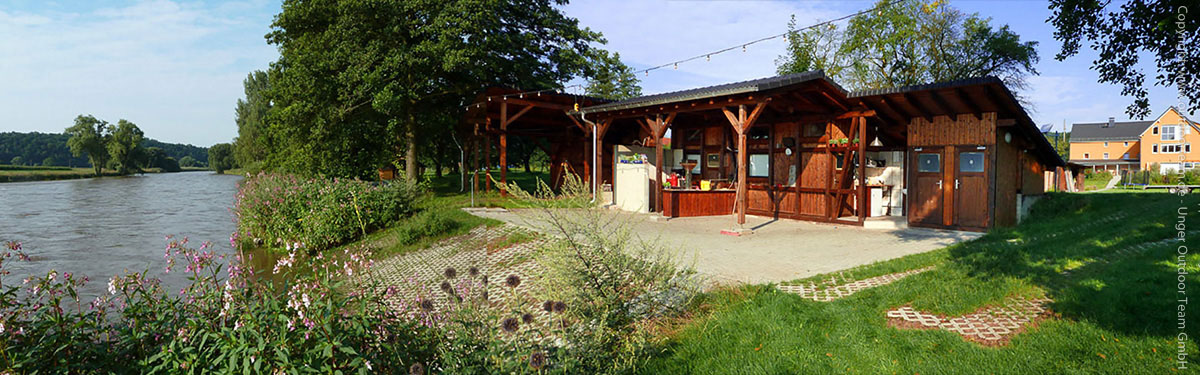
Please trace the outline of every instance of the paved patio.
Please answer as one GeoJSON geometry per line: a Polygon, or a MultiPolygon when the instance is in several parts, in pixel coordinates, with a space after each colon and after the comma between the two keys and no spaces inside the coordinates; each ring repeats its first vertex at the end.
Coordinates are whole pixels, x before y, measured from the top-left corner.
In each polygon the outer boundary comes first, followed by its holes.
{"type": "MultiPolygon", "coordinates": [[[[721,282],[759,283],[788,281],[937,249],[980,237],[979,233],[910,228],[894,230],[865,229],[860,227],[748,216],[745,228],[752,228],[755,233],[739,237],[721,234],[721,230],[732,228],[735,224],[732,216],[699,217],[664,220],[656,215],[609,211],[609,215],[617,215],[630,222],[636,235],[646,240],[665,241],[678,250],[679,259],[694,266],[698,271],[721,282]]],[[[467,209],[474,214],[545,232],[534,210],[467,209]]]]}

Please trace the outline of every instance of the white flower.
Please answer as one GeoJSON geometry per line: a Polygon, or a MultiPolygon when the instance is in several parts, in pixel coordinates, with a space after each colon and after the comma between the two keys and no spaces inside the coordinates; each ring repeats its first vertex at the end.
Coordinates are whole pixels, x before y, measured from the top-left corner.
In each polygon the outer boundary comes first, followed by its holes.
{"type": "Polygon", "coordinates": [[[365,361],[365,365],[368,370],[373,370],[371,363],[369,361],[365,361]]]}
{"type": "Polygon", "coordinates": [[[110,281],[108,285],[108,289],[110,293],[111,294],[115,295],[116,293],[116,284],[117,278],[113,277],[110,281]]]}

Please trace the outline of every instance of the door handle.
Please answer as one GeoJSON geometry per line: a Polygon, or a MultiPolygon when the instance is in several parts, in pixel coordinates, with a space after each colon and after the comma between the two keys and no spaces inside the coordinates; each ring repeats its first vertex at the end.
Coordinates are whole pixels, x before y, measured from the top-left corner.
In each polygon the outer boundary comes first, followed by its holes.
{"type": "Polygon", "coordinates": [[[943,185],[943,181],[941,180],[940,179],[937,183],[937,184],[940,190],[941,188],[942,190],[943,185]]]}
{"type": "Polygon", "coordinates": [[[956,190],[959,189],[960,183],[959,184],[959,179],[956,178],[955,181],[955,188],[956,190]]]}

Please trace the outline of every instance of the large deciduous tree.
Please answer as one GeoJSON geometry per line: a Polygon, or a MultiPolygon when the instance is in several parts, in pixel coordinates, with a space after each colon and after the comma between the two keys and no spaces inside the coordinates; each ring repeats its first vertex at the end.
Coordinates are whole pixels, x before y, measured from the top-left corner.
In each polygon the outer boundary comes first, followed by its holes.
{"type": "Polygon", "coordinates": [[[267,124],[266,120],[271,107],[271,100],[268,94],[270,86],[268,72],[255,70],[243,81],[245,98],[238,100],[235,109],[235,119],[238,129],[238,134],[233,143],[235,157],[239,165],[248,166],[263,161],[267,154],[267,145],[266,140],[267,124]]]}
{"type": "Polygon", "coordinates": [[[208,155],[209,165],[217,174],[222,174],[227,170],[235,168],[237,164],[234,155],[233,145],[228,143],[221,143],[211,146],[208,150],[208,155]]]}
{"type": "Polygon", "coordinates": [[[1034,65],[1038,60],[1035,41],[1023,41],[1005,25],[995,29],[990,23],[990,18],[981,18],[976,14],[966,14],[940,1],[928,4],[911,0],[888,1],[880,0],[876,4],[877,10],[852,17],[845,29],[830,25],[798,30],[794,19],[789,24],[788,52],[776,60],[778,71],[782,74],[822,69],[830,76],[854,89],[888,88],[985,76],[996,76],[1015,89],[1025,88],[1027,76],[1037,74],[1034,65]]]}
{"type": "Polygon", "coordinates": [[[578,21],[561,13],[562,0],[483,1],[473,0],[427,0],[399,1],[347,0],[284,0],[281,14],[276,16],[267,40],[281,51],[270,72],[271,98],[275,103],[269,118],[268,166],[302,173],[367,177],[377,168],[402,157],[407,178],[416,179],[420,143],[425,145],[423,113],[461,114],[468,99],[482,88],[494,85],[527,88],[551,88],[587,70],[592,43],[603,42],[599,34],[578,26],[578,21]]]}
{"type": "Polygon", "coordinates": [[[112,127],[111,136],[106,145],[110,158],[119,165],[118,174],[125,175],[135,172],[140,171],[139,165],[144,163],[146,156],[146,152],[142,144],[145,137],[143,131],[133,123],[123,119],[120,119],[116,126],[112,127]]]}
{"type": "Polygon", "coordinates": [[[109,124],[90,115],[80,115],[75,118],[74,125],[66,129],[64,133],[70,136],[67,143],[73,155],[77,156],[86,155],[94,170],[95,176],[101,176],[103,167],[107,164],[109,154],[107,147],[109,132],[109,124]]]}
{"type": "Polygon", "coordinates": [[[622,62],[619,53],[610,54],[603,50],[597,50],[593,59],[591,78],[584,90],[590,96],[614,100],[621,100],[641,96],[642,92],[639,81],[633,69],[622,62]]]}
{"type": "Polygon", "coordinates": [[[1090,42],[1090,47],[1100,53],[1091,66],[1099,75],[1099,82],[1122,85],[1122,95],[1131,96],[1135,99],[1126,109],[1131,117],[1144,118],[1152,113],[1146,83],[1146,74],[1138,64],[1142,57],[1153,56],[1158,70],[1154,77],[1154,85],[1168,87],[1175,85],[1179,96],[1188,101],[1185,105],[1192,112],[1200,108],[1200,47],[1200,35],[1200,14],[1194,13],[1200,6],[1194,0],[1124,1],[1117,11],[1108,11],[1109,1],[1083,0],[1052,0],[1049,8],[1054,12],[1048,21],[1057,29],[1053,36],[1064,44],[1055,58],[1062,61],[1077,54],[1084,42],[1090,42]]]}

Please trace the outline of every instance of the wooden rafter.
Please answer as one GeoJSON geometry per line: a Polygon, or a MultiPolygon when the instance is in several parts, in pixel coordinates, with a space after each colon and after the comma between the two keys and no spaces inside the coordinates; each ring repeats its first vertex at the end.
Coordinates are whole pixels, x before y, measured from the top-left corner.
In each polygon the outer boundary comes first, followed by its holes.
{"type": "Polygon", "coordinates": [[[905,100],[907,102],[921,114],[913,117],[920,117],[925,118],[928,122],[933,123],[933,115],[929,114],[933,112],[927,108],[921,103],[912,95],[908,93],[902,93],[901,95],[905,100]]]}

